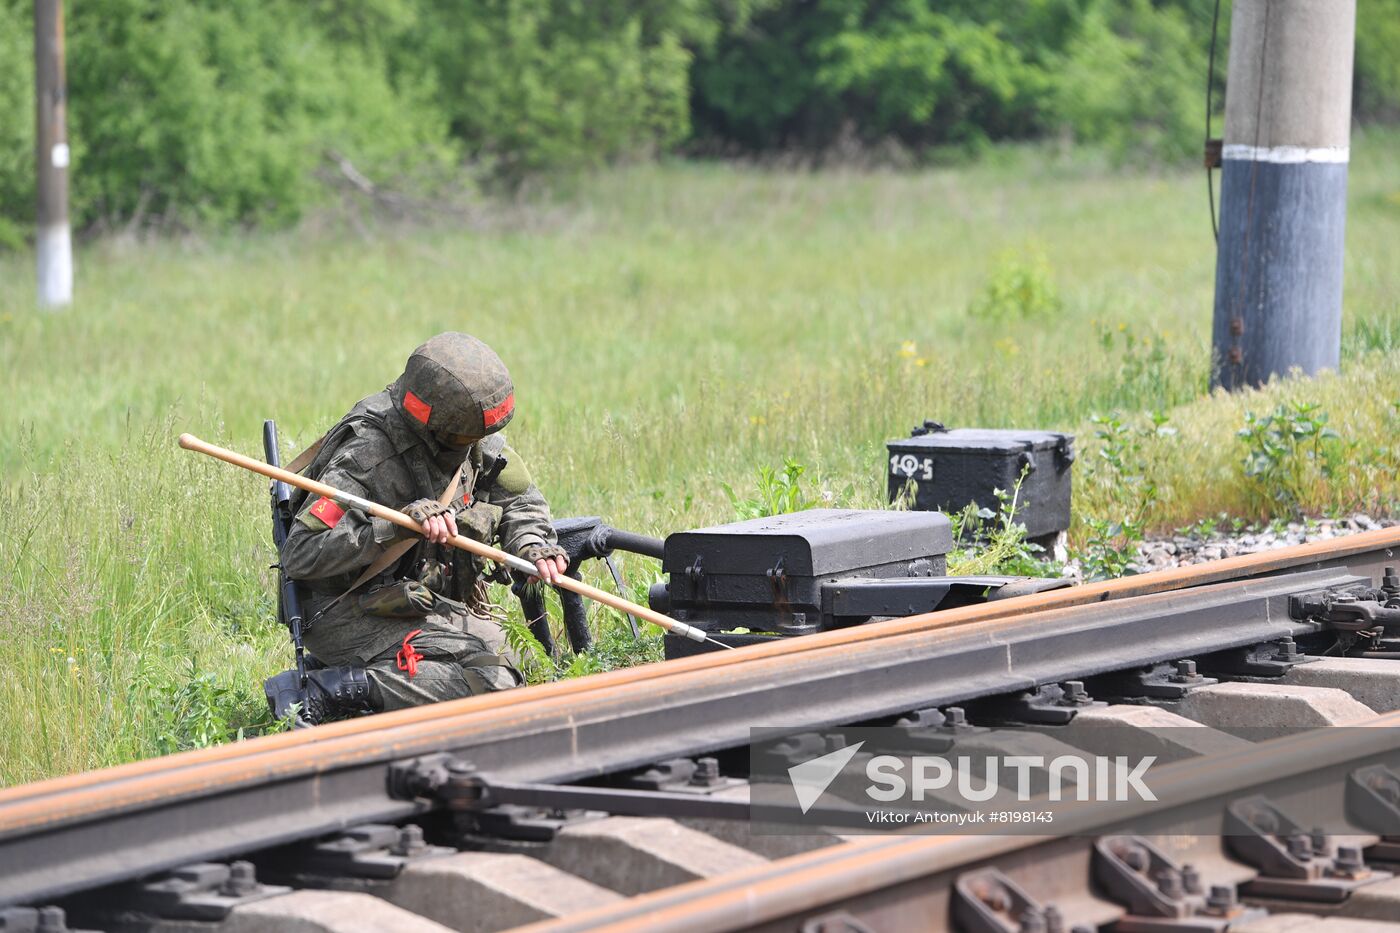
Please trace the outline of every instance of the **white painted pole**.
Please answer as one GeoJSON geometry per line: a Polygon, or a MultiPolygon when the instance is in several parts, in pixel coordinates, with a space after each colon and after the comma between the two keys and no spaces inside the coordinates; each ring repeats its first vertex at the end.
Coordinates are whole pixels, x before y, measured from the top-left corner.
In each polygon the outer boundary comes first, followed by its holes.
{"type": "Polygon", "coordinates": [[[35,43],[37,224],[36,245],[38,303],[43,307],[54,308],[71,304],[73,291],[73,267],[71,232],[68,210],[68,171],[70,155],[66,131],[66,89],[62,0],[34,0],[35,43]]]}

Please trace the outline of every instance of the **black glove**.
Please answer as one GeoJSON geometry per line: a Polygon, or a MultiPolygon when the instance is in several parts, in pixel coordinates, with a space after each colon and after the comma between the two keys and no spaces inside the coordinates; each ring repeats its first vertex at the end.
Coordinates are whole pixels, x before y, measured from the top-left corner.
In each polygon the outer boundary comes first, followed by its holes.
{"type": "Polygon", "coordinates": [[[567,563],[568,554],[566,550],[558,545],[544,544],[535,544],[525,548],[520,556],[525,560],[533,564],[541,560],[550,559],[557,557],[564,557],[567,563]]]}
{"type": "Polygon", "coordinates": [[[424,498],[413,501],[400,510],[422,526],[432,516],[447,514],[452,512],[451,507],[432,498],[424,498]]]}

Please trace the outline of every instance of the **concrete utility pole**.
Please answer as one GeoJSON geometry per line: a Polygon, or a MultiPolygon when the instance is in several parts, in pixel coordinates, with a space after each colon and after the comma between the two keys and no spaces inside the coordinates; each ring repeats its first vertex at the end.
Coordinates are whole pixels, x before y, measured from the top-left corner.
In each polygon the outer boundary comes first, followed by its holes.
{"type": "Polygon", "coordinates": [[[1310,374],[1339,365],[1344,237],[1356,0],[1234,0],[1227,84],[1221,206],[1213,329],[1215,367],[1211,383],[1231,389],[1259,385],[1295,366],[1310,374]]]}
{"type": "Polygon", "coordinates": [[[36,239],[38,300],[41,307],[67,306],[72,301],[73,273],[71,234],[68,212],[68,169],[70,158],[66,127],[66,90],[62,0],[34,0],[35,49],[37,212],[37,234],[36,239]]]}

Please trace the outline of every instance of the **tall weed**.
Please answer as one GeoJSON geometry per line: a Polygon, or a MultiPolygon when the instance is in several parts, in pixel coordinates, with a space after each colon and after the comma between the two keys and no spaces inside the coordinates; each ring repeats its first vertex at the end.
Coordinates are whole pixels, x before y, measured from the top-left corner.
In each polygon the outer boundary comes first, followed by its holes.
{"type": "Polygon", "coordinates": [[[1331,479],[1340,466],[1345,449],[1340,436],[1328,426],[1329,416],[1318,404],[1295,400],[1278,405],[1270,414],[1258,416],[1250,410],[1246,412],[1244,426],[1237,432],[1245,447],[1243,470],[1258,501],[1254,505],[1298,514],[1310,488],[1331,479]]]}
{"type": "Polygon", "coordinates": [[[1114,412],[1106,416],[1095,415],[1090,419],[1098,442],[1096,458],[1089,467],[1089,481],[1113,491],[1112,500],[1104,511],[1082,517],[1086,529],[1083,544],[1075,553],[1086,579],[1095,580],[1114,578],[1129,573],[1159,499],[1158,482],[1144,453],[1145,443],[1176,436],[1176,430],[1168,425],[1169,416],[1161,412],[1151,412],[1142,424],[1126,422],[1122,413],[1114,412]]]}
{"type": "Polygon", "coordinates": [[[752,497],[740,497],[728,483],[720,484],[730,501],[739,520],[767,517],[801,511],[815,507],[820,501],[809,497],[803,489],[801,479],[807,469],[804,465],[789,457],[785,459],[782,469],[778,470],[766,465],[758,468],[756,481],[757,495],[752,497]]]}
{"type": "Polygon", "coordinates": [[[1045,556],[1043,548],[1027,540],[1025,524],[1016,519],[1020,509],[1021,490],[1029,469],[1022,472],[1011,490],[993,489],[997,500],[996,511],[973,502],[950,517],[955,548],[948,556],[948,573],[961,575],[1004,574],[1041,577],[1058,575],[1060,567],[1045,556]]]}

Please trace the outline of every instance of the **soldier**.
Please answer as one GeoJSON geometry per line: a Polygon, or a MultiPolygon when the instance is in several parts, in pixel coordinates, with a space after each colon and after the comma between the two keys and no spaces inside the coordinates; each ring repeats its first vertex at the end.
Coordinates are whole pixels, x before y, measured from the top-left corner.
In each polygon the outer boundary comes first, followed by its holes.
{"type": "Polygon", "coordinates": [[[270,678],[265,687],[275,716],[283,717],[293,702],[302,703],[301,717],[312,724],[357,713],[396,709],[518,686],[523,677],[501,654],[504,633],[482,610],[486,602],[482,560],[444,543],[458,532],[522,557],[537,566],[538,578],[551,583],[568,568],[564,550],[557,545],[547,505],[524,463],[500,432],[514,415],[513,386],[504,364],[486,344],[463,333],[444,333],[415,349],[397,382],[360,402],[327,434],[302,474],[375,501],[404,504],[401,509],[426,527],[422,538],[383,520],[301,492],[293,504],[298,515],[280,553],[283,570],[303,585],[307,623],[303,639],[309,652],[324,666],[310,671],[304,692],[294,670],[270,678]]]}

